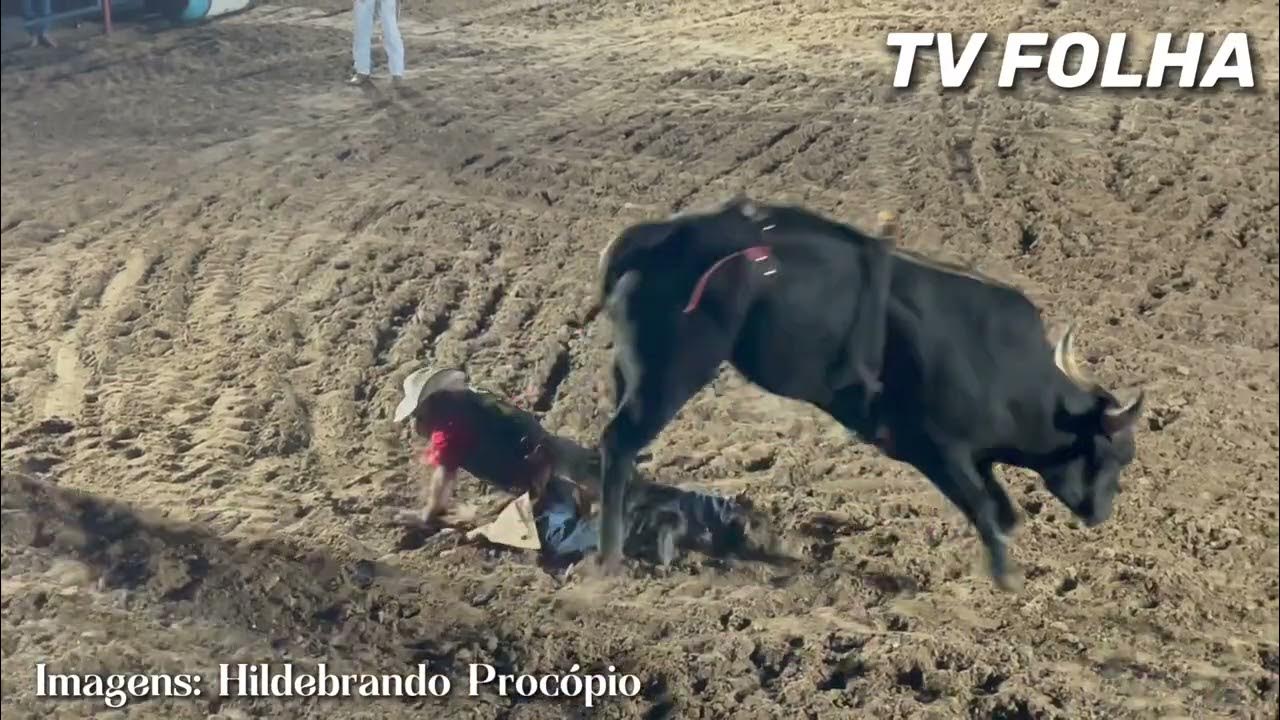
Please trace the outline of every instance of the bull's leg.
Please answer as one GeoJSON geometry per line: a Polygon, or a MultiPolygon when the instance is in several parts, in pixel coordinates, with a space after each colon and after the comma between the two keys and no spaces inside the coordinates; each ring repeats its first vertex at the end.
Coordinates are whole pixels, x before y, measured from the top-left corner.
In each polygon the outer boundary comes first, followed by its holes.
{"type": "Polygon", "coordinates": [[[637,391],[630,395],[605,428],[600,444],[602,495],[600,526],[600,559],[606,570],[615,570],[621,559],[623,542],[627,532],[625,512],[625,503],[638,452],[655,438],[691,393],[681,396],[672,395],[662,386],[644,389],[637,384],[637,391]]]}
{"type": "Polygon", "coordinates": [[[633,361],[619,363],[620,372],[625,376],[625,392],[614,415],[604,430],[599,446],[601,457],[602,502],[600,522],[600,559],[606,570],[615,568],[621,560],[623,540],[625,536],[625,501],[637,453],[654,439],[690,398],[714,378],[721,363],[728,359],[733,338],[711,326],[700,332],[687,332],[654,338],[644,347],[649,353],[641,356],[640,348],[627,348],[633,361]]]}
{"type": "Polygon", "coordinates": [[[603,564],[611,568],[619,560],[625,531],[625,495],[631,479],[635,456],[640,447],[637,443],[636,431],[625,424],[623,409],[629,400],[628,386],[624,361],[620,358],[614,363],[612,371],[614,386],[615,415],[606,427],[599,447],[600,459],[600,476],[601,527],[599,548],[603,564]]]}
{"type": "Polygon", "coordinates": [[[875,442],[881,418],[877,417],[874,411],[872,396],[864,386],[856,385],[836,392],[829,403],[823,406],[824,410],[851,432],[866,442],[875,442]]]}
{"type": "Polygon", "coordinates": [[[625,374],[620,364],[615,362],[613,373],[615,410],[621,407],[626,400],[627,396],[627,383],[625,374]]]}
{"type": "Polygon", "coordinates": [[[620,561],[626,520],[624,510],[625,497],[630,481],[636,454],[644,443],[639,432],[626,413],[620,410],[606,427],[600,443],[601,465],[601,500],[599,552],[602,565],[608,570],[613,570],[620,561]]]}
{"type": "MultiPolygon", "coordinates": [[[[607,571],[613,570],[621,558],[623,540],[625,536],[625,500],[637,452],[647,443],[627,407],[638,402],[632,395],[641,368],[637,349],[631,335],[625,332],[619,332],[612,371],[614,386],[615,413],[603,432],[599,445],[600,463],[600,529],[599,550],[601,563],[607,571]]],[[[629,330],[630,326],[621,321],[617,326],[629,330]]]]}
{"type": "Polygon", "coordinates": [[[987,495],[994,500],[996,508],[996,519],[1000,532],[1006,537],[1012,535],[1020,523],[1020,519],[1005,489],[995,478],[993,465],[989,463],[980,463],[976,468],[982,479],[987,495]]]}
{"type": "Polygon", "coordinates": [[[975,528],[987,551],[989,571],[996,585],[1007,592],[1016,589],[1016,582],[1010,577],[1006,535],[1002,530],[1001,496],[1008,502],[1002,491],[994,495],[988,490],[981,474],[968,454],[962,449],[948,450],[928,444],[914,444],[911,461],[952,503],[958,507],[975,528]]]}

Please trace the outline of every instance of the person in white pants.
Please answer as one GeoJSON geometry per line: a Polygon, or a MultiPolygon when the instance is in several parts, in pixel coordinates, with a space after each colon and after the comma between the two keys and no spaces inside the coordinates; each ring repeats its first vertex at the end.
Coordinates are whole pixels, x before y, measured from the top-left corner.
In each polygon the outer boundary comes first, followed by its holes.
{"type": "Polygon", "coordinates": [[[397,0],[354,0],[354,31],[353,50],[355,75],[349,80],[353,84],[368,83],[371,71],[372,41],[375,11],[381,16],[384,48],[386,52],[389,72],[394,83],[402,80],[405,70],[403,41],[397,25],[398,7],[397,0]]]}

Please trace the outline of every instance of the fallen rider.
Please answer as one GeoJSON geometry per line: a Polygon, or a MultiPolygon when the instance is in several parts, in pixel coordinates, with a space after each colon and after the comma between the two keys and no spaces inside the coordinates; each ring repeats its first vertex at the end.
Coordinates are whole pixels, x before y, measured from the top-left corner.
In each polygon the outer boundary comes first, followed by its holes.
{"type": "MultiPolygon", "coordinates": [[[[427,484],[427,503],[421,511],[402,513],[400,520],[416,524],[430,524],[450,509],[460,469],[517,497],[502,513],[506,515],[525,513],[537,536],[524,546],[540,548],[550,556],[585,554],[595,550],[598,535],[591,508],[600,498],[599,453],[544,429],[534,415],[491,393],[470,387],[466,374],[453,368],[432,372],[421,368],[404,380],[404,395],[394,414],[395,423],[411,420],[415,435],[428,441],[420,459],[431,471],[427,484]]],[[[633,556],[649,555],[664,566],[674,559],[677,547],[704,544],[710,552],[763,559],[783,558],[782,545],[768,523],[744,498],[731,499],[659,484],[638,476],[627,493],[629,519],[626,553],[633,556]]]]}

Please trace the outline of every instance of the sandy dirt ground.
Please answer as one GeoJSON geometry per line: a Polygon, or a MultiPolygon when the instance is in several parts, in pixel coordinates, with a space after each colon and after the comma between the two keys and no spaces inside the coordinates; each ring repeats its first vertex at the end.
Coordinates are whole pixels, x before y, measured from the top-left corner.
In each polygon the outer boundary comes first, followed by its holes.
{"type": "MultiPolygon", "coordinates": [[[[2,137],[3,709],[13,717],[192,718],[622,718],[1275,718],[1278,686],[1277,427],[1277,11],[1274,3],[752,1],[408,2],[402,12],[411,93],[389,94],[377,44],[374,90],[348,89],[350,4],[322,0],[305,7],[275,3],[202,27],[175,30],[124,23],[113,37],[63,34],[63,48],[4,52],[2,137]],[[752,496],[803,548],[807,561],[791,570],[687,554],[666,572],[636,563],[617,581],[558,579],[530,555],[394,527],[388,513],[420,502],[421,470],[391,415],[401,380],[415,365],[465,365],[477,382],[513,396],[531,387],[546,425],[589,443],[606,421],[609,327],[590,311],[597,252],[624,224],[743,192],[809,206],[867,227],[882,208],[900,212],[904,246],[965,263],[1026,288],[1057,328],[1077,320],[1082,353],[1109,384],[1147,386],[1150,408],[1114,519],[1085,530],[1027,473],[1002,473],[1025,518],[1012,552],[1028,577],[1021,593],[999,594],[984,575],[975,536],[923,477],[855,443],[818,412],[759,393],[727,369],[656,440],[646,467],[666,482],[752,496]],[[63,672],[198,672],[211,683],[221,662],[323,662],[338,672],[404,672],[421,661],[464,682],[469,662],[524,674],[615,667],[642,679],[642,693],[587,711],[570,701],[457,693],[446,699],[368,700],[152,697],[109,712],[99,702],[35,698],[35,663],[63,672]],[[1138,66],[1155,30],[1251,31],[1258,90],[1060,91],[1035,74],[1014,91],[994,87],[1005,32],[1063,31],[1130,31],[1138,66]],[[892,89],[888,31],[992,31],[975,83],[966,90],[892,89]]],[[[477,510],[502,500],[467,479],[460,498],[477,510]]],[[[918,74],[936,81],[936,60],[918,74]]]]}

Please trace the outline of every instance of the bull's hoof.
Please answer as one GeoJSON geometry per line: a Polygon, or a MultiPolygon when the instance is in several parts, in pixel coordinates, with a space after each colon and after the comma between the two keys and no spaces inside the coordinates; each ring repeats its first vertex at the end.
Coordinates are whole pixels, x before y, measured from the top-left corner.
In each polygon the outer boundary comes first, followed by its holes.
{"type": "Polygon", "coordinates": [[[621,574],[622,568],[622,559],[620,555],[608,556],[601,554],[597,554],[592,565],[597,572],[602,577],[615,577],[621,574]]]}
{"type": "Polygon", "coordinates": [[[583,558],[568,569],[565,574],[565,579],[594,580],[605,580],[617,576],[620,572],[620,562],[612,564],[605,563],[599,554],[594,554],[583,558]]]}
{"type": "Polygon", "coordinates": [[[997,588],[1003,592],[1008,593],[1018,593],[1024,588],[1024,578],[1020,572],[1014,571],[1006,571],[998,574],[992,573],[992,579],[997,588]]]}

